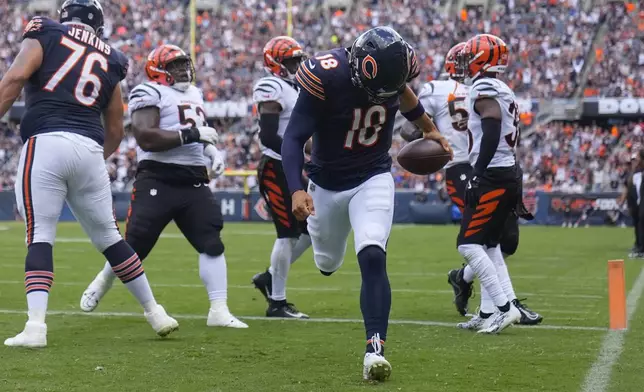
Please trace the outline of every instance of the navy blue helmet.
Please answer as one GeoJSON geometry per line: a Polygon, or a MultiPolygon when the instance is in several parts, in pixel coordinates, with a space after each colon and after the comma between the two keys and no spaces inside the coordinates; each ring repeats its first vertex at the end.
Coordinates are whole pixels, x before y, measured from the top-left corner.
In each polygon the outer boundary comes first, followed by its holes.
{"type": "Polygon", "coordinates": [[[102,7],[98,0],[66,0],[62,5],[59,11],[60,16],[59,21],[61,23],[77,23],[86,25],[92,28],[98,37],[102,37],[102,33],[104,24],[104,15],[102,7]]]}
{"type": "Polygon", "coordinates": [[[351,68],[352,81],[355,86],[364,89],[373,103],[381,103],[399,94],[404,90],[406,83],[410,78],[411,66],[413,52],[410,47],[396,31],[388,27],[376,27],[365,32],[354,41],[349,53],[349,61],[351,68]]]}

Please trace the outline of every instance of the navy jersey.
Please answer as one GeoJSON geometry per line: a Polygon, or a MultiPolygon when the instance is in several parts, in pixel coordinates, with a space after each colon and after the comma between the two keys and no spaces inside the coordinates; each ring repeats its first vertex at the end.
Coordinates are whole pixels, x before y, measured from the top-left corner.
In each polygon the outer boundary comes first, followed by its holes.
{"type": "Polygon", "coordinates": [[[116,86],[126,75],[128,62],[123,54],[100,40],[96,35],[80,28],[61,24],[44,17],[34,17],[25,28],[23,38],[37,39],[43,50],[43,58],[41,66],[31,77],[25,85],[25,98],[26,110],[21,123],[21,134],[23,141],[34,135],[57,131],[73,132],[91,138],[101,145],[104,141],[104,130],[101,119],[102,110],[107,107],[116,86]]]}
{"type": "Polygon", "coordinates": [[[315,119],[313,134],[313,147],[311,161],[306,164],[306,170],[310,179],[324,189],[338,191],[354,188],[375,175],[391,171],[392,160],[389,154],[392,140],[394,121],[399,105],[399,98],[395,97],[381,104],[373,104],[363,90],[354,86],[352,82],[347,49],[337,48],[329,51],[322,52],[302,63],[296,75],[296,80],[301,88],[295,110],[315,119]]]}

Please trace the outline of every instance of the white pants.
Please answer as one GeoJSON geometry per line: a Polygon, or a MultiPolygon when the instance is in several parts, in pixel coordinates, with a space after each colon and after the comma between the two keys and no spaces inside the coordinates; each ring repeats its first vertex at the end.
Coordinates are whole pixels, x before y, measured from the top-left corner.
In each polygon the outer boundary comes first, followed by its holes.
{"type": "Polygon", "coordinates": [[[311,239],[315,262],[318,268],[325,272],[333,272],[341,267],[346,252],[347,238],[351,229],[354,229],[355,250],[356,254],[366,247],[372,245],[378,246],[385,250],[391,229],[394,209],[394,182],[390,173],[384,173],[373,177],[357,187],[349,190],[337,192],[325,190],[310,181],[308,191],[312,198],[316,214],[308,217],[308,229],[311,239]]]}
{"type": "Polygon", "coordinates": [[[25,222],[27,245],[40,242],[55,244],[56,228],[65,200],[97,249],[101,252],[122,239],[118,231],[113,213],[113,205],[109,179],[103,156],[103,148],[94,141],[84,136],[65,132],[55,132],[36,136],[29,139],[23,146],[17,175],[15,192],[18,209],[25,222]]]}

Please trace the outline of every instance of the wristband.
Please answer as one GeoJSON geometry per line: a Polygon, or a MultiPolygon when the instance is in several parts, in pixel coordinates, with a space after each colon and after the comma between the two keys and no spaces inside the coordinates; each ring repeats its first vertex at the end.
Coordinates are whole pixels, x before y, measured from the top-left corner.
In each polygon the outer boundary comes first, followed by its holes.
{"type": "Polygon", "coordinates": [[[425,115],[425,110],[422,104],[419,99],[417,106],[411,110],[402,114],[408,121],[413,122],[420,118],[424,113],[425,115]]]}
{"type": "Polygon", "coordinates": [[[180,130],[181,138],[182,145],[197,142],[199,142],[200,138],[200,134],[198,129],[195,127],[192,128],[183,130],[180,130]]]}

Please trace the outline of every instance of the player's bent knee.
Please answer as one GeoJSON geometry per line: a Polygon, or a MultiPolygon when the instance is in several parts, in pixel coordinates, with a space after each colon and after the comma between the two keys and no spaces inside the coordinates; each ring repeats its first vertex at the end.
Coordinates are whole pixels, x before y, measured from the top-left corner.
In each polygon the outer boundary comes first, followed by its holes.
{"type": "Polygon", "coordinates": [[[482,245],[474,244],[461,244],[463,245],[458,245],[458,252],[468,261],[475,258],[480,252],[484,252],[483,246],[482,245]]]}
{"type": "Polygon", "coordinates": [[[208,239],[205,243],[203,248],[203,252],[199,253],[204,253],[210,256],[215,257],[219,256],[224,253],[225,247],[219,236],[208,239]]]}
{"type": "Polygon", "coordinates": [[[373,224],[366,229],[363,233],[357,236],[356,241],[356,255],[362,251],[366,248],[371,246],[375,246],[380,248],[384,252],[386,252],[387,233],[385,229],[382,225],[373,224]]]}
{"type": "Polygon", "coordinates": [[[338,260],[325,254],[314,253],[314,260],[317,267],[324,275],[328,276],[337,270],[342,265],[343,261],[342,259],[338,260]]]}
{"type": "Polygon", "coordinates": [[[501,241],[500,245],[502,253],[507,257],[508,256],[515,254],[518,247],[518,236],[510,236],[509,238],[505,238],[501,241]]]}
{"type": "Polygon", "coordinates": [[[89,233],[88,233],[91,241],[94,246],[98,251],[102,253],[111,246],[115,244],[123,239],[116,227],[112,228],[99,230],[89,233]]]}

